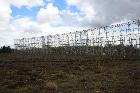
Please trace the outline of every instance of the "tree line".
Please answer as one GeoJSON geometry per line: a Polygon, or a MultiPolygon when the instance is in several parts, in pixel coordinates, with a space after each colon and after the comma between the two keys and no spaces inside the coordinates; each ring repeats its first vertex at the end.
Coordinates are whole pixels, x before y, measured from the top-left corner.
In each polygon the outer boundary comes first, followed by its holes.
{"type": "Polygon", "coordinates": [[[0,53],[11,53],[12,51],[11,47],[9,46],[2,46],[0,49],[0,53]]]}

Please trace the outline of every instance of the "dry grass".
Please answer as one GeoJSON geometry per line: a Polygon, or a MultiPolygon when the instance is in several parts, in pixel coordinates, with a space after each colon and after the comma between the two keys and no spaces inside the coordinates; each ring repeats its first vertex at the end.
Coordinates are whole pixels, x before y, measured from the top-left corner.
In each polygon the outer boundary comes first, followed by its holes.
{"type": "Polygon", "coordinates": [[[57,90],[58,88],[58,86],[56,82],[52,81],[46,81],[46,82],[45,86],[47,90],[57,90]]]}
{"type": "Polygon", "coordinates": [[[79,57],[74,56],[58,55],[60,56],[51,55],[45,56],[44,61],[40,60],[41,56],[36,56],[35,59],[30,60],[29,61],[30,57],[29,55],[26,59],[26,56],[18,55],[10,55],[5,54],[0,56],[0,93],[139,93],[140,91],[140,60],[111,60],[98,58],[83,56],[77,56],[79,57]]]}

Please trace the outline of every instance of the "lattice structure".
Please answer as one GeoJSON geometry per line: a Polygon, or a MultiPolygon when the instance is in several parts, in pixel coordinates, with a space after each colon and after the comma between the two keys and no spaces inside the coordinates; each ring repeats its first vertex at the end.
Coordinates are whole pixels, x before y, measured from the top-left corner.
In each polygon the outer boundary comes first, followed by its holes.
{"type": "Polygon", "coordinates": [[[119,24],[107,26],[105,27],[96,28],[80,31],[73,32],[61,34],[51,35],[39,37],[26,38],[18,39],[15,40],[15,48],[18,50],[41,50],[45,50],[44,54],[45,53],[57,53],[76,54],[83,54],[102,55],[114,55],[118,56],[135,55],[140,56],[140,22],[138,19],[137,21],[133,21],[119,24]]]}

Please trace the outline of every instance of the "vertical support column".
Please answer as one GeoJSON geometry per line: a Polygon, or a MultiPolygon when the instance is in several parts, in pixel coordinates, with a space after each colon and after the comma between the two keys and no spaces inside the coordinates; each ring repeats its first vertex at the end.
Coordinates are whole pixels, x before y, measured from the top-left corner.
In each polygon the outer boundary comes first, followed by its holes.
{"type": "Polygon", "coordinates": [[[14,39],[14,46],[15,48],[13,52],[17,54],[17,52],[19,48],[20,44],[19,46],[19,39],[14,39]]]}
{"type": "Polygon", "coordinates": [[[92,41],[92,55],[95,55],[95,42],[94,31],[95,29],[90,30],[93,32],[91,32],[92,34],[92,39],[91,37],[92,41]]]}
{"type": "Polygon", "coordinates": [[[86,46],[90,45],[88,44],[89,42],[88,43],[89,40],[88,35],[88,31],[86,30],[84,30],[86,37],[86,46]]]}
{"type": "Polygon", "coordinates": [[[138,40],[139,44],[137,45],[139,45],[138,50],[139,54],[138,54],[140,57],[140,20],[137,21],[138,33],[138,40]]]}
{"type": "Polygon", "coordinates": [[[77,50],[76,52],[77,48],[77,30],[75,33],[75,43],[74,50],[74,54],[77,54],[77,50]]]}
{"type": "Polygon", "coordinates": [[[41,51],[43,54],[44,56],[46,48],[45,47],[45,37],[43,36],[41,36],[41,49],[42,47],[41,51]]]}

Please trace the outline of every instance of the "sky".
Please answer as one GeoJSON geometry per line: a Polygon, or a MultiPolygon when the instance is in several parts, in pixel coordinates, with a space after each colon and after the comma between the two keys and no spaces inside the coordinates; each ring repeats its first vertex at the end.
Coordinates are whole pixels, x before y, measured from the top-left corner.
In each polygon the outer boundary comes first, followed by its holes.
{"type": "Polygon", "coordinates": [[[71,31],[81,30],[91,28],[110,25],[111,24],[120,22],[128,20],[135,20],[140,18],[140,0],[0,0],[0,46],[7,45],[13,46],[14,42],[14,39],[27,37],[44,36],[51,34],[58,34],[67,33],[71,31]]]}

